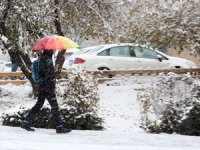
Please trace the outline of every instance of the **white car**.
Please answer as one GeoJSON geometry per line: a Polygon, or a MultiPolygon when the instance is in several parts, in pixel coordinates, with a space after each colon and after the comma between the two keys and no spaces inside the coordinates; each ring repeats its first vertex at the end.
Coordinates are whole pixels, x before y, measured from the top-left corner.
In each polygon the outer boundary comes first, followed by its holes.
{"type": "MultiPolygon", "coordinates": [[[[62,68],[64,69],[68,69],[69,67],[69,63],[70,57],[74,54],[79,52],[80,50],[81,49],[73,48],[69,48],[71,49],[67,49],[64,55],[65,59],[65,61],[62,68]]],[[[54,58],[54,62],[55,60],[57,58],[54,58]]],[[[57,54],[56,53],[56,55],[57,55],[57,54]]]]}
{"type": "Polygon", "coordinates": [[[3,72],[4,68],[4,62],[0,60],[0,72],[3,72]]]}
{"type": "Polygon", "coordinates": [[[10,61],[6,61],[2,60],[2,62],[0,59],[0,72],[11,72],[12,64],[10,61]]]}
{"type": "Polygon", "coordinates": [[[72,66],[75,58],[79,55],[86,53],[91,50],[93,50],[99,47],[100,46],[90,46],[92,47],[87,47],[79,50],[79,51],[74,52],[71,56],[66,59],[69,61],[67,61],[65,66],[68,66],[63,68],[68,69],[72,67],[74,66],[72,66]]]}
{"type": "Polygon", "coordinates": [[[184,59],[176,57],[172,57],[165,54],[159,51],[148,48],[144,46],[131,44],[127,43],[123,43],[119,44],[115,44],[103,45],[98,46],[87,52],[83,54],[77,55],[75,59],[74,58],[73,66],[80,66],[87,70],[93,71],[96,70],[121,70],[148,69],[165,69],[186,68],[197,68],[196,64],[191,61],[184,59]]]}

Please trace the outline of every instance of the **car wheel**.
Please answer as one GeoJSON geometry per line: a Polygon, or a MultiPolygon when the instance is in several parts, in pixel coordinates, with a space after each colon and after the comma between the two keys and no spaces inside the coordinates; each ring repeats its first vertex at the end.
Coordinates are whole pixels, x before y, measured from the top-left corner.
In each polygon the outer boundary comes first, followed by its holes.
{"type": "Polygon", "coordinates": [[[171,67],[171,69],[180,69],[184,67],[179,66],[173,66],[175,67],[171,67]]]}
{"type": "Polygon", "coordinates": [[[111,70],[109,68],[105,67],[99,67],[98,70],[111,70]]]}
{"type": "MultiPolygon", "coordinates": [[[[98,68],[98,70],[111,70],[109,68],[105,67],[102,67],[98,68]]],[[[108,73],[108,78],[112,78],[114,76],[109,74],[108,73]]]]}

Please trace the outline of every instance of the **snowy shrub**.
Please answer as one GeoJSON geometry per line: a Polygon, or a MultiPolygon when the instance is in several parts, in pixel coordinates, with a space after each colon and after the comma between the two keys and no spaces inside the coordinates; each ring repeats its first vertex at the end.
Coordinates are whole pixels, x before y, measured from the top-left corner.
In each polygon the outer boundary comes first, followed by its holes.
{"type": "MultiPolygon", "coordinates": [[[[57,90],[57,96],[61,101],[60,110],[62,121],[65,127],[73,129],[92,130],[99,130],[103,129],[102,125],[103,121],[97,114],[99,98],[98,87],[98,83],[96,78],[91,74],[89,74],[85,71],[79,68],[73,69],[69,71],[67,78],[67,82],[59,83],[57,90]]],[[[54,128],[54,122],[49,108],[43,108],[35,117],[32,121],[32,126],[39,128],[54,128]]],[[[24,109],[14,114],[4,114],[3,119],[3,125],[19,126],[20,122],[27,113],[27,110],[24,109]]]]}
{"type": "MultiPolygon", "coordinates": [[[[99,121],[100,125],[102,123],[102,119],[98,117],[97,113],[99,101],[100,99],[98,91],[98,79],[92,74],[87,72],[87,71],[80,68],[73,68],[68,71],[67,80],[67,82],[63,84],[64,88],[64,90],[62,96],[61,107],[64,108],[71,108],[75,110],[79,113],[79,117],[88,116],[93,116],[93,118],[97,120],[93,122],[99,121]]],[[[90,119],[91,123],[92,125],[92,119],[91,121],[90,119]]]]}
{"type": "Polygon", "coordinates": [[[69,107],[78,108],[82,111],[86,113],[89,112],[96,112],[98,108],[98,103],[100,99],[98,91],[98,82],[97,80],[92,74],[88,73],[80,68],[74,68],[70,70],[67,77],[67,81],[64,85],[64,92],[62,102],[62,106],[65,107],[69,107]]]}
{"type": "Polygon", "coordinates": [[[142,127],[147,131],[157,133],[162,132],[171,133],[176,132],[181,134],[193,134],[197,135],[196,131],[197,131],[200,136],[200,126],[189,126],[185,127],[186,123],[195,124],[197,123],[198,115],[200,110],[198,97],[199,98],[200,85],[200,81],[194,79],[190,77],[178,75],[170,73],[166,76],[160,76],[158,83],[152,84],[152,85],[141,90],[138,94],[138,98],[140,102],[141,106],[142,127]],[[191,130],[196,130],[192,133],[191,130]]]}
{"type": "MultiPolygon", "coordinates": [[[[88,114],[84,115],[80,115],[82,112],[80,110],[76,109],[62,109],[60,110],[62,121],[64,126],[71,129],[86,130],[100,130],[104,127],[101,126],[102,120],[102,119],[92,115],[88,114]]],[[[48,108],[42,108],[35,117],[31,120],[31,124],[33,127],[40,128],[44,128],[48,129],[51,128],[55,128],[54,123],[54,121],[52,117],[51,110],[48,108]]],[[[29,110],[27,110],[23,108],[24,109],[22,109],[15,113],[4,114],[2,117],[2,124],[6,126],[12,126],[19,127],[21,122],[26,114],[27,114],[29,110]]]]}
{"type": "Polygon", "coordinates": [[[188,115],[189,116],[180,123],[182,124],[178,124],[177,129],[176,127],[176,132],[181,134],[190,135],[198,135],[199,137],[200,133],[200,104],[198,103],[199,104],[195,104],[194,107],[193,107],[188,115]]]}

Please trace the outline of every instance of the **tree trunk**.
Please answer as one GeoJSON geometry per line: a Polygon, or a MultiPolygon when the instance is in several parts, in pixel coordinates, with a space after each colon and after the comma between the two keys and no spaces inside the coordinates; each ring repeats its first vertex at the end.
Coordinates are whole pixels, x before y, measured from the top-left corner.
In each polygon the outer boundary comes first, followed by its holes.
{"type": "Polygon", "coordinates": [[[15,63],[19,66],[23,73],[30,82],[33,89],[34,96],[37,97],[38,90],[37,88],[37,84],[33,81],[32,76],[31,67],[32,63],[28,55],[22,52],[22,51],[17,50],[15,51],[8,51],[9,55],[10,55],[11,59],[15,59],[16,61],[15,63]]]}
{"type": "MultiPolygon", "coordinates": [[[[32,63],[28,55],[21,51],[20,51],[18,47],[15,47],[17,48],[11,50],[8,48],[10,48],[9,44],[11,43],[3,43],[9,54],[12,60],[15,60],[15,62],[20,68],[26,77],[30,82],[33,89],[34,95],[37,95],[37,86],[33,80],[32,77],[31,70],[30,72],[32,63]]],[[[12,6],[12,1],[8,0],[10,1],[7,1],[7,4],[5,8],[1,17],[0,26],[0,34],[5,35],[7,37],[9,37],[9,33],[7,31],[7,27],[6,29],[5,23],[8,17],[8,14],[12,6]]],[[[12,44],[14,44],[13,42],[12,44]]]]}
{"type": "MultiPolygon", "coordinates": [[[[33,89],[34,95],[37,95],[37,84],[33,81],[31,71],[31,67],[32,63],[28,55],[21,51],[20,51],[18,46],[16,45],[15,49],[9,50],[8,50],[10,46],[9,47],[9,43],[4,43],[6,48],[7,46],[8,53],[9,53],[11,58],[16,57],[13,59],[16,59],[16,63],[20,68],[26,77],[30,82],[33,89]],[[15,55],[12,55],[13,54],[15,55]]],[[[10,37],[9,36],[7,32],[7,29],[5,25],[5,23],[7,19],[8,13],[12,6],[12,2],[14,1],[9,1],[7,2],[7,6],[4,10],[1,18],[0,25],[0,34],[5,35],[6,37],[10,37]]],[[[55,0],[55,6],[58,6],[55,10],[54,12],[55,14],[54,24],[56,28],[57,32],[57,34],[63,36],[64,34],[62,30],[60,20],[59,22],[59,0],[55,0]]],[[[66,50],[62,50],[61,52],[60,50],[56,59],[55,66],[57,68],[56,73],[58,75],[60,74],[63,64],[65,60],[64,55],[66,50]]],[[[13,42],[12,44],[14,44],[13,42]]]]}
{"type": "MultiPolygon", "coordinates": [[[[57,34],[63,36],[64,36],[64,34],[62,30],[61,24],[59,20],[59,9],[58,11],[59,4],[59,0],[55,0],[54,2],[55,6],[57,6],[54,12],[55,14],[54,24],[57,31],[57,34]]],[[[56,71],[56,75],[57,73],[58,77],[62,69],[62,67],[64,63],[65,59],[64,55],[66,51],[67,50],[63,50],[59,51],[59,52],[56,59],[55,65],[56,71]]]]}

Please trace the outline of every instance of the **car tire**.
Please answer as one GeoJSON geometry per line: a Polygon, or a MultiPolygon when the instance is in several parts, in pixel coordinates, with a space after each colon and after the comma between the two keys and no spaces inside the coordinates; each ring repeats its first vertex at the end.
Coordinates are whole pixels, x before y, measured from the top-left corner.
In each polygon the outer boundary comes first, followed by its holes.
{"type": "Polygon", "coordinates": [[[173,69],[181,69],[185,67],[178,66],[174,66],[170,68],[173,69]]]}
{"type": "Polygon", "coordinates": [[[111,70],[109,68],[105,67],[99,67],[98,70],[111,70]]]}
{"type": "MultiPolygon", "coordinates": [[[[111,70],[109,68],[105,67],[99,67],[98,70],[102,70],[100,71],[105,70],[111,70]]],[[[108,73],[108,78],[112,78],[114,76],[109,74],[108,73]]]]}

